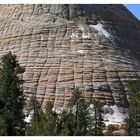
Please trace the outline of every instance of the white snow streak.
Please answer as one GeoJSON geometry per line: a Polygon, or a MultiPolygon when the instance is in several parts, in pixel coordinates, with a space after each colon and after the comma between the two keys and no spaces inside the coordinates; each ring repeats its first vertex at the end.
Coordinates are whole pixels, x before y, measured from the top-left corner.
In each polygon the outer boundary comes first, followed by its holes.
{"type": "Polygon", "coordinates": [[[100,34],[104,35],[106,38],[110,38],[111,34],[107,32],[104,28],[104,25],[100,23],[96,24],[98,25],[91,25],[89,26],[97,30],[99,33],[100,34]]]}

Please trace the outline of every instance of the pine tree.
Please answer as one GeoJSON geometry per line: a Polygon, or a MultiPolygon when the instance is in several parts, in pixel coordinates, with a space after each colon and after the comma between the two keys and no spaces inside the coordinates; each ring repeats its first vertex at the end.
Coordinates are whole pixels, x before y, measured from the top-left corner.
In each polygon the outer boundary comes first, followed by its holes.
{"type": "Polygon", "coordinates": [[[24,119],[25,117],[23,112],[23,108],[25,104],[25,101],[23,93],[20,85],[23,81],[18,78],[17,74],[22,73],[23,71],[23,70],[16,61],[16,56],[11,54],[11,52],[8,53],[1,58],[0,67],[0,135],[10,136],[23,135],[25,134],[25,126],[24,119]]]}
{"type": "Polygon", "coordinates": [[[126,135],[130,135],[130,136],[134,135],[136,136],[140,135],[140,82],[138,81],[129,81],[128,86],[130,93],[130,99],[128,112],[128,116],[125,120],[125,125],[126,135]]]}
{"type": "Polygon", "coordinates": [[[103,135],[102,130],[105,125],[104,124],[102,114],[102,106],[99,102],[91,99],[91,101],[87,102],[85,98],[82,95],[82,93],[77,87],[74,91],[70,100],[69,107],[72,111],[73,116],[71,115],[69,116],[73,118],[73,120],[71,122],[73,125],[74,126],[73,131],[74,131],[73,135],[80,136],[84,136],[88,135],[95,136],[99,136],[103,135]],[[93,105],[91,108],[91,104],[93,105]]]}
{"type": "Polygon", "coordinates": [[[30,115],[31,112],[33,112],[31,118],[31,122],[26,125],[26,135],[35,136],[43,135],[41,134],[43,133],[42,126],[42,119],[44,114],[41,108],[41,106],[38,101],[37,102],[36,96],[33,95],[29,102],[28,103],[27,107],[30,115]]]}
{"type": "Polygon", "coordinates": [[[32,117],[33,121],[34,120],[39,116],[39,114],[42,110],[41,111],[41,106],[39,102],[37,100],[36,96],[33,95],[27,105],[27,108],[28,112],[32,112],[31,111],[33,112],[32,117]]]}
{"type": "Polygon", "coordinates": [[[44,135],[51,136],[56,136],[57,134],[58,119],[58,114],[54,111],[53,110],[53,103],[49,101],[48,101],[46,106],[45,115],[45,120],[44,118],[45,122],[45,128],[46,134],[44,135]]]}
{"type": "Polygon", "coordinates": [[[28,109],[33,111],[31,122],[27,125],[26,134],[26,135],[33,136],[55,136],[57,132],[57,113],[52,110],[53,108],[53,107],[52,103],[48,101],[46,107],[45,111],[42,110],[41,106],[37,100],[35,96],[33,96],[33,97],[29,103],[28,105],[28,109]]]}
{"type": "Polygon", "coordinates": [[[45,134],[43,126],[44,126],[43,121],[44,123],[43,118],[44,113],[41,111],[40,111],[39,115],[36,116],[38,117],[33,117],[33,119],[31,119],[31,123],[27,124],[26,129],[26,135],[29,136],[44,136],[45,134]]]}
{"type": "Polygon", "coordinates": [[[82,97],[82,93],[77,87],[74,91],[70,100],[69,106],[73,111],[73,113],[75,117],[73,121],[75,122],[73,122],[74,124],[74,133],[73,135],[79,136],[86,135],[88,130],[89,119],[89,115],[88,106],[89,105],[86,101],[84,97],[82,97]]]}
{"type": "Polygon", "coordinates": [[[61,111],[58,115],[58,121],[57,130],[57,134],[61,136],[73,136],[75,131],[75,120],[74,122],[75,117],[71,109],[67,110],[65,110],[65,109],[61,111]]]}
{"type": "Polygon", "coordinates": [[[102,136],[103,135],[102,131],[105,126],[103,119],[102,112],[103,114],[102,107],[102,106],[100,102],[96,100],[93,100],[91,103],[92,106],[90,108],[90,114],[91,112],[90,117],[90,123],[91,121],[90,126],[90,128],[88,133],[89,133],[88,135],[98,136],[102,136]]]}

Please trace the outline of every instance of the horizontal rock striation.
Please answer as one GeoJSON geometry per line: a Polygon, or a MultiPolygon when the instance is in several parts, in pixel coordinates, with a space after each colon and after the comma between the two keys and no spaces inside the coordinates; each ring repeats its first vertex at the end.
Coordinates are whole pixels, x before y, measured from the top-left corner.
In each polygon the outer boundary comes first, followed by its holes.
{"type": "Polygon", "coordinates": [[[47,100],[51,100],[54,104],[54,108],[66,107],[71,94],[75,87],[79,87],[85,97],[86,98],[93,97],[98,99],[108,105],[116,104],[122,113],[128,105],[129,94],[127,86],[127,81],[140,79],[140,24],[138,20],[121,5],[49,5],[42,4],[38,5],[0,5],[0,56],[10,51],[17,55],[17,59],[21,66],[25,67],[25,71],[22,77],[25,82],[23,85],[24,93],[28,100],[34,93],[44,108],[47,100]]]}

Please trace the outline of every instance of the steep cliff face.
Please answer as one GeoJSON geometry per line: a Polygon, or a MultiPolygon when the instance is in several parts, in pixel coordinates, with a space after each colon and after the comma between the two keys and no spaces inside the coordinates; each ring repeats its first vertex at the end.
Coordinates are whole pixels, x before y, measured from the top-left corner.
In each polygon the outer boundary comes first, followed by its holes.
{"type": "Polygon", "coordinates": [[[124,111],[125,108],[127,108],[129,95],[127,87],[127,81],[140,79],[140,26],[139,22],[126,8],[121,5],[46,5],[0,5],[0,56],[10,51],[17,55],[17,59],[21,66],[25,67],[25,71],[22,76],[25,81],[23,86],[25,95],[29,98],[32,94],[36,94],[38,100],[42,103],[42,107],[45,107],[47,99],[54,102],[54,108],[65,107],[74,88],[79,87],[86,98],[93,97],[101,100],[108,105],[117,105],[120,111],[124,111]]]}

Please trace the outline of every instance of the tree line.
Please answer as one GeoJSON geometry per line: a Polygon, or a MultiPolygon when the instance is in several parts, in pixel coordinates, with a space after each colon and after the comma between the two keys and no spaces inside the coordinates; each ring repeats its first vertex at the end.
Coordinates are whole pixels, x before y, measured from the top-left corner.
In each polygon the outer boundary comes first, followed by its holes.
{"type": "MultiPolygon", "coordinates": [[[[66,109],[60,110],[58,111],[53,109],[53,102],[48,101],[44,110],[41,107],[41,105],[34,95],[29,102],[27,102],[23,93],[22,86],[24,80],[20,79],[18,75],[24,72],[24,68],[20,67],[16,60],[16,56],[10,52],[2,57],[0,63],[0,135],[3,136],[103,136],[103,130],[105,127],[103,116],[102,104],[98,101],[92,98],[87,101],[82,95],[82,93],[77,87],[73,92],[66,109]],[[26,104],[29,112],[26,115],[23,110],[26,104]],[[30,122],[26,122],[25,119],[31,114],[31,118],[30,122]]],[[[128,111],[128,115],[124,121],[125,127],[125,135],[140,135],[140,130],[139,132],[140,124],[140,91],[138,82],[134,82],[130,81],[129,84],[129,90],[131,94],[130,97],[130,102],[128,111]]],[[[111,126],[107,134],[109,135],[113,135],[113,129],[111,126]]]]}
{"type": "Polygon", "coordinates": [[[53,103],[48,101],[46,106],[45,111],[42,110],[35,96],[31,100],[30,108],[33,112],[31,121],[27,126],[27,128],[26,135],[33,136],[39,136],[37,135],[44,136],[99,136],[103,135],[102,130],[104,126],[104,124],[102,116],[102,111],[99,102],[95,101],[93,101],[87,102],[81,95],[81,91],[80,93],[79,89],[75,89],[73,93],[72,97],[70,100],[70,104],[68,105],[68,109],[64,109],[59,111],[60,112],[54,111],[53,110],[53,103]]]}

